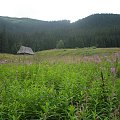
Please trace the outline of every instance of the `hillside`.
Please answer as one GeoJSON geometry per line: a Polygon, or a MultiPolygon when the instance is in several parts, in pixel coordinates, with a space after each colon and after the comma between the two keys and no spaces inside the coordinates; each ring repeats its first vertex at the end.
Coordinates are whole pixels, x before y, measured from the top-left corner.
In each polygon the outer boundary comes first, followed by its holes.
{"type": "Polygon", "coordinates": [[[49,31],[52,29],[54,30],[59,29],[61,29],[69,26],[70,22],[70,21],[65,20],[59,21],[45,21],[33,19],[27,18],[18,18],[4,17],[0,16],[0,30],[4,29],[4,27],[7,31],[11,32],[24,33],[34,32],[49,31]]]}
{"type": "Polygon", "coordinates": [[[87,28],[85,29],[91,28],[91,29],[95,28],[99,28],[112,27],[119,26],[120,28],[120,15],[116,14],[93,14],[95,15],[91,15],[87,17],[82,19],[75,22],[74,24],[77,28],[82,29],[82,28],[84,29],[87,28]]]}
{"type": "Polygon", "coordinates": [[[79,20],[73,23],[69,23],[71,22],[69,20],[53,21],[45,21],[33,19],[27,18],[16,18],[6,17],[0,16],[0,30],[4,29],[4,27],[5,27],[7,31],[18,32],[38,32],[46,30],[51,30],[60,29],[68,27],[69,28],[70,26],[74,28],[76,27],[80,29],[84,29],[87,28],[85,29],[91,28],[93,29],[95,27],[100,27],[102,28],[107,27],[120,26],[120,15],[116,14],[94,14],[79,20]]]}
{"type": "Polygon", "coordinates": [[[79,20],[71,24],[69,20],[53,21],[44,21],[27,18],[13,18],[0,16],[0,52],[3,53],[16,53],[20,46],[22,45],[31,47],[34,51],[38,51],[43,50],[52,49],[56,48],[56,45],[61,39],[64,43],[64,48],[74,48],[93,47],[91,46],[100,47],[120,47],[120,15],[116,14],[95,14],[79,20]]]}

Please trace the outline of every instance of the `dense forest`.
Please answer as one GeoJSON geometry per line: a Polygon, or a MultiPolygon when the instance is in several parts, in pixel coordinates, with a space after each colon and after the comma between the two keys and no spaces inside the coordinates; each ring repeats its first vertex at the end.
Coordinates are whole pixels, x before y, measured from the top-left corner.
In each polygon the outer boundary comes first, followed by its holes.
{"type": "Polygon", "coordinates": [[[35,51],[37,51],[49,49],[53,49],[57,47],[60,47],[60,43],[62,43],[61,47],[68,48],[74,48],[93,47],[91,46],[98,47],[120,47],[120,15],[116,14],[95,14],[79,20],[71,24],[69,20],[55,21],[44,21],[27,18],[13,18],[0,16],[0,53],[16,53],[20,46],[22,45],[30,47],[35,51]]]}

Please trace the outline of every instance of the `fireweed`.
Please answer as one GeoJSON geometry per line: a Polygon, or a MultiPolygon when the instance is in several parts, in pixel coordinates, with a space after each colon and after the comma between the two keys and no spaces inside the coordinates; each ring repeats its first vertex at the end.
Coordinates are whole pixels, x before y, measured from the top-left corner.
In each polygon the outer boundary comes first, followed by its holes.
{"type": "MultiPolygon", "coordinates": [[[[116,90],[119,90],[119,82],[117,88],[115,84],[117,78],[110,74],[110,70],[108,68],[108,64],[104,63],[100,63],[90,62],[86,63],[83,62],[79,64],[66,64],[62,63],[52,64],[45,63],[43,64],[21,65],[15,66],[17,65],[0,65],[0,119],[17,120],[33,119],[56,120],[83,120],[110,119],[119,118],[119,116],[113,115],[117,108],[118,110],[117,103],[117,99],[120,101],[116,96],[120,96],[120,92],[116,92],[116,90]],[[100,70],[99,66],[104,66],[104,69],[100,70]],[[114,88],[113,85],[112,80],[114,80],[114,88]]],[[[111,69],[112,74],[116,73],[116,69],[111,69]]]]}

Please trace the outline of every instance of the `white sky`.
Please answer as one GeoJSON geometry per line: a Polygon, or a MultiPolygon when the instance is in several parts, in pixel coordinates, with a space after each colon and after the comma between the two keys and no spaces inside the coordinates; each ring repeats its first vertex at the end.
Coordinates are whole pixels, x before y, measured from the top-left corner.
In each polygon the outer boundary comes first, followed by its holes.
{"type": "Polygon", "coordinates": [[[72,22],[85,17],[92,14],[97,13],[113,13],[120,14],[120,0],[0,0],[0,16],[20,17],[27,17],[42,20],[48,21],[57,20],[62,20],[64,19],[71,20],[71,23],[72,22]]]}

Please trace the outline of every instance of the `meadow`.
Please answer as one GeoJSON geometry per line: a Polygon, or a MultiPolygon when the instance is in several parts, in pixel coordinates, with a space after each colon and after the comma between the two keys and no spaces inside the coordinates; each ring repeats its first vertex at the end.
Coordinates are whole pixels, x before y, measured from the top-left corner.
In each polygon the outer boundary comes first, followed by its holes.
{"type": "Polygon", "coordinates": [[[49,50],[38,52],[33,56],[29,55],[18,55],[4,54],[0,54],[0,120],[120,120],[120,72],[120,48],[85,48],[81,49],[77,48],[75,49],[71,49],[49,50]]]}

